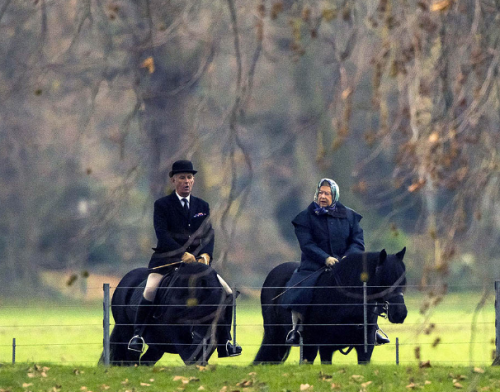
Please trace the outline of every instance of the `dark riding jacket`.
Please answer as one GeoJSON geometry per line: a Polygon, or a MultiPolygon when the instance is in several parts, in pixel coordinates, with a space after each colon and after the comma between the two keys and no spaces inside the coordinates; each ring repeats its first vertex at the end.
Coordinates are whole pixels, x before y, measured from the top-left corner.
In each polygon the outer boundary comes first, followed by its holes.
{"type": "Polygon", "coordinates": [[[304,306],[310,303],[312,296],[312,289],[306,288],[314,286],[321,273],[313,274],[325,265],[326,260],[330,255],[340,260],[344,256],[365,250],[363,231],[359,223],[362,218],[360,214],[338,202],[335,210],[323,215],[317,215],[314,210],[316,206],[313,202],[303,211],[296,216],[292,222],[302,252],[300,265],[294,273],[286,287],[294,287],[287,291],[283,297],[282,302],[286,307],[303,313],[305,310],[304,306]]]}
{"type": "Polygon", "coordinates": [[[214,232],[209,219],[210,213],[209,204],[203,200],[192,195],[190,196],[189,214],[185,213],[181,202],[174,191],[169,195],[156,200],[154,204],[154,226],[157,238],[157,246],[149,264],[149,269],[159,266],[174,262],[180,261],[184,252],[192,253],[196,257],[206,252],[212,260],[214,245],[214,232]]]}

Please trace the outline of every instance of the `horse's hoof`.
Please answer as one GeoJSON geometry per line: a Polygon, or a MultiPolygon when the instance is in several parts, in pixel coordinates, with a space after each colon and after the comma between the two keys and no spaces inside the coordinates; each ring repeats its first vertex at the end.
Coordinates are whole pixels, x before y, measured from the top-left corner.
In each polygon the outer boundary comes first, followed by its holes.
{"type": "Polygon", "coordinates": [[[132,337],[132,338],[129,342],[128,346],[128,350],[134,351],[136,352],[143,353],[144,349],[145,342],[143,338],[138,335],[136,335],[132,337]]]}
{"type": "Polygon", "coordinates": [[[301,335],[299,331],[295,329],[292,329],[287,335],[286,339],[285,344],[293,346],[299,346],[300,344],[301,335]]]}
{"type": "Polygon", "coordinates": [[[219,351],[218,349],[218,357],[221,358],[229,357],[233,357],[241,355],[242,351],[242,347],[235,343],[235,345],[234,345],[230,343],[232,342],[228,341],[225,346],[225,348],[219,351]]]}

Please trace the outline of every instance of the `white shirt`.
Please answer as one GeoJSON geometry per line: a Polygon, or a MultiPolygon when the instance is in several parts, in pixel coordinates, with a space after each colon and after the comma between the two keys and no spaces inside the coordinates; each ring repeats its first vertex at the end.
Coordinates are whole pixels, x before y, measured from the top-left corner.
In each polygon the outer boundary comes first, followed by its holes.
{"type": "Polygon", "coordinates": [[[190,205],[190,195],[186,196],[188,197],[184,197],[180,196],[176,191],[176,194],[180,201],[182,206],[184,206],[184,201],[183,203],[182,199],[187,199],[188,203],[188,209],[190,205]]]}

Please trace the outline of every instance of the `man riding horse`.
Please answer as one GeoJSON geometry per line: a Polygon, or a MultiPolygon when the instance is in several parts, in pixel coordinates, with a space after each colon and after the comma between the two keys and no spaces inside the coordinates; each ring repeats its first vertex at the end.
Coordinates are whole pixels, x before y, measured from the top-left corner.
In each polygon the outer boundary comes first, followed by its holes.
{"type": "MultiPolygon", "coordinates": [[[[299,344],[304,317],[313,295],[312,288],[320,275],[319,271],[327,267],[331,267],[341,259],[352,253],[365,251],[363,231],[360,225],[361,215],[339,202],[339,188],[335,181],[324,177],[319,182],[316,188],[313,202],[304,210],[297,215],[292,222],[301,250],[301,264],[294,272],[287,284],[287,288],[282,303],[287,309],[291,310],[293,329],[287,334],[286,343],[294,346],[299,344]]],[[[376,335],[377,344],[389,343],[389,339],[377,330],[376,335]]]]}
{"type": "MultiPolygon", "coordinates": [[[[187,160],[180,160],[173,163],[169,176],[175,189],[171,194],[155,201],[154,208],[154,226],[158,242],[148,266],[149,273],[144,291],[136,315],[134,326],[134,332],[128,346],[129,350],[143,352],[145,343],[142,337],[152,311],[154,299],[160,282],[165,275],[173,274],[179,263],[192,263],[199,262],[207,265],[211,265],[214,246],[214,232],[210,222],[210,212],[209,205],[206,201],[191,195],[195,173],[192,162],[187,160]]],[[[241,346],[231,344],[232,306],[227,306],[222,318],[222,325],[217,328],[216,337],[218,342],[217,349],[219,358],[241,355],[241,346]]],[[[221,277],[217,275],[228,296],[232,295],[232,290],[221,277]]],[[[196,326],[193,333],[193,340],[201,340],[204,336],[197,336],[196,326]]]]}

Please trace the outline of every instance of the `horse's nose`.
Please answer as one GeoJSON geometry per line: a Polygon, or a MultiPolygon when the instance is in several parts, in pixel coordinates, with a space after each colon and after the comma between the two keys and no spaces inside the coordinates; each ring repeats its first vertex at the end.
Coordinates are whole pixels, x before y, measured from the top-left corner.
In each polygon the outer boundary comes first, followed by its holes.
{"type": "Polygon", "coordinates": [[[392,307],[390,304],[389,311],[389,321],[393,323],[403,323],[407,316],[408,311],[407,310],[406,306],[403,304],[392,304],[392,307]]]}

